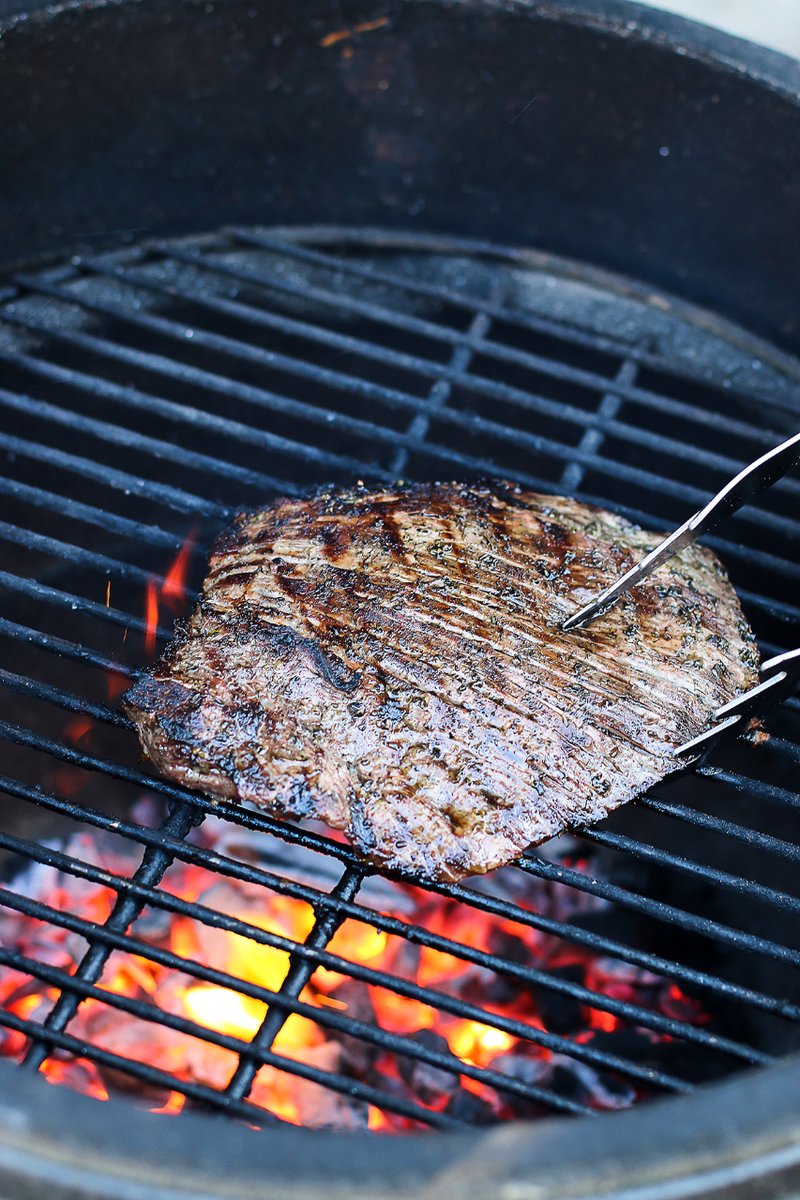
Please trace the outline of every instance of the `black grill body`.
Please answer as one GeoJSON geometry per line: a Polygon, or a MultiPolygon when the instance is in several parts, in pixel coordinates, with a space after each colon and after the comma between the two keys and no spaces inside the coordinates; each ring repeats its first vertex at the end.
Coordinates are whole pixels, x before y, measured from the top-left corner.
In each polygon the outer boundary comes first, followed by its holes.
{"type": "MultiPolygon", "coordinates": [[[[227,1041],[240,1063],[225,1089],[181,1083],[191,1102],[261,1125],[269,1120],[247,1100],[260,1063],[304,1074],[272,1049],[275,1037],[317,965],[343,966],[326,947],[347,915],[512,978],[535,968],[381,918],[366,871],[341,843],[223,804],[212,814],[326,863],[323,886],[262,865],[216,857],[193,836],[210,803],[153,778],[138,759],[131,732],[100,686],[107,673],[130,679],[141,666],[142,598],[148,581],[163,572],[191,527],[197,535],[192,584],[202,579],[203,548],[236,509],[324,482],[498,475],[604,504],[650,526],[666,528],[693,509],[742,464],[796,428],[798,372],[788,316],[793,194],[780,148],[796,115],[791,64],[703,33],[619,4],[536,10],[403,4],[371,15],[327,5],[295,28],[265,9],[113,6],[13,21],[0,47],[19,89],[36,61],[37,133],[22,152],[20,99],[10,91],[9,159],[14,165],[8,244],[0,304],[3,541],[4,742],[3,905],[84,935],[88,947],[75,978],[2,946],[2,965],[37,971],[59,995],[44,1025],[16,1022],[33,1039],[25,1071],[8,1077],[6,1178],[104,1191],[104,1149],[86,1173],[68,1162],[65,1098],[29,1073],[56,1051],[75,1051],[154,1088],[170,1083],[156,1063],[122,1061],[74,1036],[72,1020],[116,949],[132,947],[141,909],[182,911],[162,885],[177,860],[310,902],[316,922],[303,945],[189,907],[188,916],[290,950],[293,966],[252,1046],[227,1041]],[[112,888],[118,900],[104,925],[46,912],[16,887],[21,863],[40,862],[112,888]],[[66,852],[60,836],[76,824],[132,843],[141,859],[130,879],[66,852]],[[48,1152],[37,1166],[13,1130],[29,1119],[34,1095],[48,1152]],[[66,713],[89,718],[99,733],[90,753],[60,735],[66,713]],[[74,86],[40,65],[67,48],[85,67],[74,86]],[[95,155],[97,95],[107,99],[114,148],[95,155]],[[673,103],[668,134],[653,107],[654,63],[673,103]],[[133,801],[143,788],[164,803],[156,822],[137,819],[133,801]],[[47,197],[37,191],[36,140],[52,148],[47,197]],[[716,114],[727,108],[745,116],[735,152],[716,114]],[[325,216],[385,227],[277,225],[325,216]],[[59,772],[66,765],[90,781],[71,797],[59,772]],[[443,57],[457,65],[447,105],[440,96],[443,57]],[[771,345],[727,323],[729,315],[770,336],[771,345]],[[556,258],[537,247],[580,255],[591,268],[556,258]],[[597,265],[623,267],[643,283],[600,272],[597,265]],[[773,202],[768,222],[759,205],[769,183],[773,202]],[[502,123],[489,115],[519,94],[502,123]],[[548,120],[528,123],[542,100],[548,120]],[[417,235],[421,223],[449,234],[417,235]]],[[[515,870],[533,884],[560,885],[601,902],[615,923],[564,920],[478,888],[437,888],[453,900],[670,978],[709,1009],[707,1026],[530,974],[531,983],[669,1037],[678,1051],[654,1067],[623,1041],[581,1048],[546,1030],[548,1048],[679,1098],[613,1118],[618,1156],[587,1131],[587,1159],[603,1162],[607,1191],[641,1182],[680,1144],[685,1169],[745,1190],[762,1174],[791,1171],[792,1118],[780,1110],[797,1068],[769,1064],[798,1045],[796,823],[797,701],[772,718],[770,748],[737,747],[595,829],[578,831],[593,868],[531,852],[515,870]],[[728,1144],[713,1121],[723,1103],[752,1154],[747,1171],[725,1175],[728,1144]],[[738,1081],[685,1098],[694,1085],[757,1066],[747,1086],[765,1098],[758,1123],[738,1081]],[[677,1144],[656,1145],[665,1121],[677,1123],[677,1144]]],[[[415,1139],[414,1162],[383,1148],[398,1174],[384,1189],[454,1188],[465,1170],[475,1193],[491,1195],[504,1175],[518,1187],[545,1169],[560,1188],[574,1132],[503,1132],[469,1165],[462,1116],[429,1111],[375,1085],[311,1068],[303,1076],[341,1094],[452,1132],[451,1139],[415,1139]]],[[[787,480],[716,539],[766,653],[797,645],[797,482],[787,480]]],[[[153,1178],[204,1139],[245,1141],[240,1191],[261,1169],[249,1132],[193,1114],[153,1133],[153,1178]]],[[[352,1187],[374,1188],[374,1138],[352,1139],[346,1165],[338,1141],[316,1134],[307,1161],[311,1189],[332,1162],[352,1187]]],[[[158,1119],[81,1101],[103,1144],[126,1159],[158,1119]]],[[[442,1053],[334,1015],[327,1022],[388,1052],[451,1071],[442,1053]]],[[[543,1111],[587,1117],[591,1107],[575,1096],[519,1080],[513,1089],[543,1111]]],[[[278,1188],[302,1176],[298,1134],[270,1127],[278,1188]]],[[[568,1186],[597,1189],[598,1176],[579,1159],[568,1186]]],[[[462,997],[456,1015],[480,1016],[462,997]]]]}
{"type": "Polygon", "coordinates": [[[37,0],[21,18],[8,20],[0,44],[0,109],[3,113],[4,184],[0,198],[0,262],[118,242],[122,237],[207,230],[229,223],[332,223],[430,231],[540,248],[625,274],[695,300],[791,348],[800,344],[795,295],[800,253],[791,235],[800,217],[794,158],[800,67],[780,56],[619,0],[494,4],[416,0],[404,4],[309,0],[301,14],[287,5],[226,0],[209,10],[204,0],[153,0],[136,12],[123,1],[48,9],[37,0]]]}

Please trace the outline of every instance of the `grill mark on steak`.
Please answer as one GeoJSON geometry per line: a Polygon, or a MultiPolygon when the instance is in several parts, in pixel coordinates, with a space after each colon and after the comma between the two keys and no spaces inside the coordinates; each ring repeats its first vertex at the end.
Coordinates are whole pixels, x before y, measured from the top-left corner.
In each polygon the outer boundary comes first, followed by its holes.
{"type": "Polygon", "coordinates": [[[680,766],[671,750],[707,727],[715,709],[757,681],[757,653],[733,590],[711,552],[692,546],[586,629],[563,635],[562,620],[661,540],[617,516],[564,498],[545,497],[502,482],[494,485],[416,485],[370,493],[363,488],[277,502],[263,511],[241,514],[216,542],[200,602],[159,663],[124,698],[145,749],[161,771],[182,783],[257,804],[278,815],[320,818],[346,831],[365,858],[418,876],[454,880],[510,861],[526,847],[574,825],[598,819],[680,766]]]}

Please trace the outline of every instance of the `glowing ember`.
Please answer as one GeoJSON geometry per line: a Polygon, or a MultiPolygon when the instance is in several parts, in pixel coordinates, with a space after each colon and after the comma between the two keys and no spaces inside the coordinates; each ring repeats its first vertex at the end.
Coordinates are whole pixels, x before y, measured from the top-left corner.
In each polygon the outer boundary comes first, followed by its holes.
{"type": "MultiPolygon", "coordinates": [[[[318,966],[298,998],[321,1015],[289,1014],[272,1043],[272,1053],[322,1071],[356,1079],[421,1107],[483,1121],[535,1115],[543,1109],[472,1077],[446,1071],[325,1025],[325,1013],[348,1017],[457,1058],[470,1070],[486,1068],[572,1096],[596,1108],[629,1107],[643,1094],[642,1087],[570,1057],[568,1048],[615,1036],[621,1021],[610,1013],[493,973],[450,954],[420,946],[356,919],[345,919],[330,942],[329,952],[348,962],[391,975],[401,987],[433,989],[430,1004],[377,983],[354,980],[347,970],[318,966]],[[492,1024],[493,1015],[563,1034],[563,1053],[555,1053],[492,1024]],[[464,1019],[441,1010],[435,996],[455,998],[480,1007],[486,1021],[464,1019]]],[[[143,944],[168,949],[182,961],[170,969],[139,953],[113,952],[99,984],[105,993],[130,998],[191,1022],[190,1030],[175,1030],[91,997],[82,1002],[68,1032],[89,1044],[169,1073],[172,1078],[223,1090],[238,1066],[234,1050],[204,1041],[205,1029],[248,1043],[255,1037],[269,1011],[266,1001],[235,989],[233,980],[278,992],[291,966],[289,951],[197,919],[146,908],[131,931],[143,944]],[[194,964],[233,977],[230,987],[191,975],[194,964]]],[[[597,958],[521,924],[476,911],[439,896],[380,880],[380,908],[397,917],[526,964],[572,977],[599,992],[696,1023],[706,1019],[698,1003],[664,979],[615,960],[597,958]]],[[[178,862],[166,875],[162,890],[259,931],[302,945],[314,925],[314,912],[308,903],[178,862]]],[[[344,1095],[270,1064],[259,1069],[249,1099],[288,1122],[315,1127],[361,1128],[394,1133],[417,1127],[413,1121],[344,1095]]],[[[103,1099],[121,1091],[137,1094],[156,1113],[180,1112],[187,1102],[179,1090],[155,1090],[116,1070],[57,1051],[42,1067],[47,1079],[103,1099]]],[[[67,931],[8,910],[0,914],[0,941],[28,957],[72,973],[87,944],[67,931]]],[[[20,891],[59,910],[101,923],[111,910],[113,892],[46,867],[34,867],[23,876],[20,891]]],[[[41,1022],[59,993],[15,969],[0,973],[0,1006],[25,1021],[41,1022]]],[[[83,833],[66,844],[68,854],[122,875],[130,875],[136,863],[123,852],[83,833]]],[[[571,892],[543,883],[534,897],[540,911],[563,914],[571,892]]],[[[200,839],[224,853],[233,853],[231,826],[210,819],[200,839]]],[[[17,1060],[25,1053],[26,1039],[17,1031],[0,1029],[0,1054],[17,1060]]],[[[670,1040],[642,1030],[626,1030],[655,1051],[670,1040]]]]}
{"type": "MultiPolygon", "coordinates": [[[[671,1039],[625,1025],[601,1005],[604,996],[696,1025],[708,1019],[699,1003],[669,981],[617,960],[602,958],[530,927],[420,889],[375,877],[366,879],[358,903],[442,939],[504,959],[513,968],[505,974],[358,919],[344,919],[328,943],[329,965],[317,965],[296,999],[310,1011],[288,1013],[270,1043],[271,1054],[339,1080],[338,1090],[269,1062],[257,1072],[249,1100],[288,1122],[307,1126],[397,1132],[426,1126],[391,1111],[391,1101],[477,1123],[539,1115],[545,1110],[537,1101],[487,1084],[474,1073],[486,1069],[590,1107],[610,1109],[633,1105],[645,1089],[570,1054],[599,1044],[613,1052],[615,1037],[635,1038],[654,1062],[671,1039]],[[331,1024],[344,1018],[404,1040],[459,1066],[452,1072],[331,1024]],[[585,1005],[580,997],[534,985],[514,974],[513,964],[534,967],[596,993],[599,1007],[585,1005]],[[521,1026],[561,1037],[560,1052],[507,1031],[521,1026]],[[388,1098],[385,1110],[348,1094],[355,1080],[388,1098]]],[[[123,1091],[162,1115],[178,1113],[187,1105],[180,1083],[223,1091],[237,1070],[239,1052],[255,1038],[269,1014],[270,997],[249,992],[279,992],[292,966],[292,948],[305,943],[317,919],[312,906],[304,901],[177,861],[163,878],[162,891],[201,907],[205,915],[191,918],[159,908],[145,909],[130,930],[138,952],[114,950],[97,985],[107,998],[84,998],[67,1031],[85,1044],[169,1076],[162,1090],[128,1072],[55,1050],[41,1068],[48,1081],[103,1099],[123,1091]],[[148,956],[167,950],[177,959],[169,967],[148,956]],[[163,1024],[159,1013],[181,1020],[182,1029],[163,1024]],[[210,1033],[234,1046],[208,1041],[210,1033]]],[[[114,890],[35,864],[14,881],[17,890],[54,911],[50,922],[0,907],[0,944],[51,969],[72,974],[86,952],[87,942],[57,923],[60,912],[102,925],[116,900],[114,890]]],[[[196,839],[234,860],[255,862],[266,852],[270,868],[324,892],[336,878],[319,878],[321,856],[251,835],[226,822],[208,819],[196,839]]],[[[604,903],[573,888],[501,870],[475,886],[556,921],[568,922],[604,903]]],[[[145,597],[146,650],[154,655],[161,604],[177,613],[188,605],[187,576],[194,543],[194,530],[186,539],[159,586],[151,579],[145,597]]],[[[16,969],[0,968],[0,1008],[33,1025],[43,1022],[60,990],[16,969]]],[[[70,856],[121,877],[133,875],[140,848],[118,839],[81,833],[63,847],[70,856]]],[[[70,713],[62,733],[67,742],[87,750],[95,731],[92,719],[70,713]]],[[[86,773],[65,763],[53,772],[53,783],[66,798],[86,787],[86,773]]],[[[0,1025],[0,1055],[19,1060],[29,1045],[24,1033],[0,1025]]],[[[113,700],[129,684],[125,674],[107,673],[106,693],[113,700]]],[[[144,797],[135,808],[146,825],[157,818],[153,797],[144,797]]],[[[597,865],[572,856],[570,866],[594,873],[597,865]]]]}

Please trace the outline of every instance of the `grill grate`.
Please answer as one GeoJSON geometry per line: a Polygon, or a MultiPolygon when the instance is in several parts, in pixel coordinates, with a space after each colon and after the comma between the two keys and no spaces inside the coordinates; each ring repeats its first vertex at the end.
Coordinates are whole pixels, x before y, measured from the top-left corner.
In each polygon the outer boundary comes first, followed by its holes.
{"type": "MultiPolygon", "coordinates": [[[[0,1010],[0,1026],[30,1038],[25,1063],[32,1069],[65,1052],[258,1124],[277,1119],[247,1098],[264,1064],[418,1124],[448,1129],[465,1117],[409,1100],[386,1078],[381,1086],[289,1058],[273,1047],[290,1013],[390,1054],[475,1081],[551,1112],[590,1113],[591,1103],[301,999],[316,969],[328,969],[655,1091],[685,1092],[701,1078],[770,1060],[798,1039],[800,946],[782,917],[800,909],[791,874],[800,852],[786,829],[800,801],[794,789],[800,703],[790,700],[773,720],[768,747],[738,747],[684,781],[663,786],[599,828],[575,831],[580,855],[530,852],[513,868],[514,896],[470,884],[427,887],[466,913],[484,914],[679,984],[712,1007],[711,1024],[697,1024],[384,912],[366,896],[372,874],[340,841],[186,791],[141,770],[127,719],[102,696],[102,678],[131,681],[140,669],[143,595],[196,524],[193,578],[198,582],[210,537],[238,508],[331,479],[498,475],[606,505],[654,528],[671,525],[796,422],[796,383],[790,365],[712,321],[560,274],[554,264],[480,245],[329,231],[267,232],[236,229],[209,238],[148,244],[18,277],[0,308],[1,407],[8,417],[0,442],[7,464],[0,486],[7,610],[0,631],[18,669],[0,671],[6,704],[0,735],[13,748],[0,789],[19,804],[19,821],[0,833],[9,874],[0,906],[84,939],[87,946],[74,973],[9,947],[0,948],[0,965],[39,980],[56,998],[43,1020],[0,1010]],[[341,955],[328,948],[345,919],[614,1018],[620,1035],[582,1041],[341,955]],[[104,970],[119,950],[267,1003],[266,1017],[249,1042],[103,987],[104,970]],[[230,1051],[239,1065],[217,1089],[76,1038],[70,1025],[85,998],[230,1051]],[[262,987],[139,938],[136,924],[145,911],[170,913],[289,954],[290,968],[279,989],[262,987]],[[305,941],[295,940],[169,891],[170,868],[177,862],[309,904],[315,917],[305,941]],[[192,834],[208,816],[304,851],[337,868],[317,886],[206,846],[192,834]],[[104,922],[42,903],[16,886],[19,863],[42,865],[110,890],[116,901],[104,922]],[[129,877],[68,853],[25,825],[26,813],[107,834],[141,849],[141,861],[129,877]],[[563,919],[525,904],[525,882],[595,898],[600,920],[563,919]],[[97,730],[104,752],[89,751],[63,737],[63,712],[84,716],[97,730]],[[654,1063],[640,1053],[643,1031],[659,1034],[695,1053],[654,1063]],[[157,826],[130,819],[133,802],[142,792],[162,798],[167,813],[157,826]],[[75,797],[68,769],[89,783],[75,797]],[[104,796],[113,781],[123,816],[104,796]]],[[[800,571],[799,482],[786,480],[709,542],[722,554],[767,654],[796,645],[800,610],[791,600],[800,571]]]]}

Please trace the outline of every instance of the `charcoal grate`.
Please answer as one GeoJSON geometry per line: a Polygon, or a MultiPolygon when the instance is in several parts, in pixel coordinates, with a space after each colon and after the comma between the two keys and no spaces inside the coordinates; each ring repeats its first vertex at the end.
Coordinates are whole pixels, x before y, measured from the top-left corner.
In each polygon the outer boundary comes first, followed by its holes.
{"type": "MultiPolygon", "coordinates": [[[[582,279],[555,262],[475,244],[334,230],[282,231],[234,229],[203,238],[145,244],[20,274],[0,308],[0,429],[4,611],[0,631],[13,669],[2,669],[2,736],[9,748],[0,787],[14,806],[0,833],[1,908],[83,940],[75,970],[3,944],[0,964],[47,987],[53,1004],[35,1019],[0,1009],[0,1027],[27,1039],[24,1064],[33,1070],[72,1056],[259,1125],[279,1118],[249,1098],[265,1065],[416,1127],[450,1128],[475,1120],[476,1088],[458,1103],[428,1102],[408,1087],[409,1063],[475,1085],[522,1112],[592,1113],[599,1103],[576,1088],[583,1066],[639,1095],[688,1091],[700,1080],[769,1061],[800,1042],[800,945],[790,926],[800,902],[793,875],[800,848],[792,838],[800,703],[792,699],[772,718],[766,747],[737,746],[682,780],[659,788],[598,828],[578,830],[566,849],[531,851],[504,874],[508,887],[405,884],[465,912],[495,919],[566,948],[648,973],[704,1006],[703,1018],[651,1008],[612,988],[402,918],[364,897],[374,876],[340,840],[181,789],[142,768],[128,722],[113,699],[146,662],[144,594],[163,588],[170,562],[193,531],[190,581],[197,586],[211,537],[238,509],[325,482],[491,475],[601,503],[651,527],[666,528],[692,510],[744,463],[794,430],[798,405],[795,365],[742,334],[670,302],[582,279]],[[578,1064],[571,1087],[559,1086],[564,1066],[538,1078],[475,1062],[437,1043],[303,998],[319,968],[497,1032],[559,1063],[578,1064]],[[345,956],[330,948],[346,921],[541,994],[541,1012],[564,1005],[605,1015],[587,1038],[548,1025],[345,956]],[[108,964],[120,950],[267,1005],[250,1038],[235,1037],[103,986],[108,964]],[[226,1050],[235,1066],[218,1086],[196,1081],[74,1035],[75,1019],[86,999],[226,1050]],[[138,936],[143,914],[160,912],[232,933],[287,956],[288,970],[278,988],[261,986],[138,936]],[[297,940],[168,890],[177,863],[311,906],[312,926],[297,940]],[[286,1056],[275,1045],[290,1016],[305,1018],[384,1057],[368,1079],[286,1056]],[[198,833],[211,819],[337,865],[319,886],[205,845],[198,833]],[[34,863],[110,891],[115,899],[103,920],[44,903],[18,883],[34,863]],[[50,832],[94,830],[142,851],[129,876],[80,857],[50,832]],[[525,900],[531,888],[559,889],[597,906],[563,915],[525,900]],[[131,818],[141,794],[159,798],[163,816],[148,823],[131,818]],[[66,736],[65,713],[88,722],[79,738],[66,736]],[[654,1037],[671,1051],[652,1057],[654,1037]]],[[[766,654],[790,648],[800,632],[798,481],[787,479],[709,542],[724,558],[766,654]]],[[[162,609],[158,640],[169,636],[170,613],[162,609]]]]}

